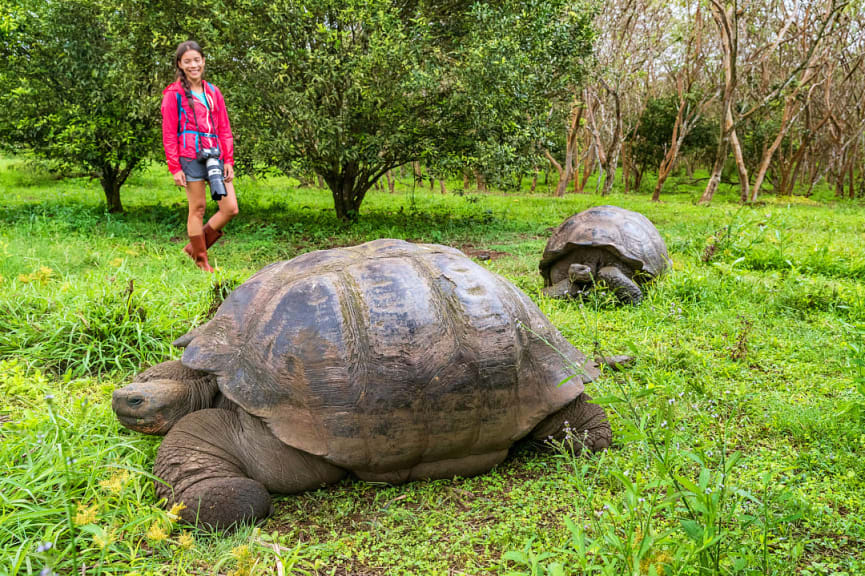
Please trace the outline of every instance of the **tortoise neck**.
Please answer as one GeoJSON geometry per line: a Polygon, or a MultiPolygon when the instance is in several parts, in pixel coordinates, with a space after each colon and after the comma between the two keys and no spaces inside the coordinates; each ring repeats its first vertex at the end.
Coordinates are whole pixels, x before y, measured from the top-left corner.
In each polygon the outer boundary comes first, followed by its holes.
{"type": "Polygon", "coordinates": [[[190,413],[200,410],[214,407],[215,401],[219,391],[216,378],[215,376],[208,374],[197,379],[187,381],[187,392],[189,411],[190,413]]]}

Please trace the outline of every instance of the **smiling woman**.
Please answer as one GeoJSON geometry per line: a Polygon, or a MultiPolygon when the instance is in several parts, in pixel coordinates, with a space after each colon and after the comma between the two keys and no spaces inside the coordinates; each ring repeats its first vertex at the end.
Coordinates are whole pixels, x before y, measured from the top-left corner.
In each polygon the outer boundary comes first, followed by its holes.
{"type": "Polygon", "coordinates": [[[175,56],[176,81],[164,89],[161,109],[163,142],[169,169],[177,186],[185,187],[189,207],[187,230],[190,241],[184,249],[203,271],[214,272],[207,259],[207,251],[222,235],[222,228],[239,212],[233,182],[234,170],[233,137],[223,97],[219,89],[204,79],[205,61],[201,47],[194,41],[187,41],[178,45],[175,56]],[[218,203],[219,209],[203,227],[202,223],[206,210],[205,179],[210,185],[212,198],[218,203]]]}

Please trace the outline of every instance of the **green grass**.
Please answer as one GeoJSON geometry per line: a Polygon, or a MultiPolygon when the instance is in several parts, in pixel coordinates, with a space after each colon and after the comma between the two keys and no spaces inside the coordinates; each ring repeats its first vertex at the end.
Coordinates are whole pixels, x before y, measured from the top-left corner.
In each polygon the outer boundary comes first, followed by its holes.
{"type": "Polygon", "coordinates": [[[520,192],[477,194],[449,181],[447,196],[401,181],[396,194],[370,191],[356,225],[347,226],[334,219],[330,194],[284,178],[238,181],[241,212],[210,255],[218,273],[202,275],[183,254],[186,203],[161,166],[137,176],[124,188],[125,215],[104,214],[99,184],[85,179],[58,181],[14,158],[0,162],[0,575],[38,574],[46,568],[60,574],[278,574],[410,574],[756,574],[865,575],[865,387],[861,378],[865,352],[865,207],[819,190],[816,199],[766,197],[761,205],[739,207],[736,190],[724,189],[710,208],[695,205],[701,190],[673,180],[658,204],[643,195],[549,197],[542,184],[530,195],[526,178],[520,192]],[[480,477],[384,486],[349,481],[304,495],[277,498],[277,514],[264,524],[227,535],[184,530],[154,498],[150,472],[159,440],[133,434],[117,425],[110,410],[110,394],[141,368],[179,355],[169,342],[204,320],[223,296],[264,264],[316,249],[355,244],[384,236],[457,246],[526,291],[572,343],[584,351],[634,352],[639,362],[624,374],[605,374],[589,391],[608,405],[616,440],[614,450],[591,458],[572,458],[567,445],[543,452],[520,446],[506,463],[480,477]],[[577,211],[603,202],[646,213],[664,236],[674,261],[674,270],[651,288],[640,307],[615,307],[603,292],[573,303],[545,299],[536,266],[551,228],[577,211]]]}

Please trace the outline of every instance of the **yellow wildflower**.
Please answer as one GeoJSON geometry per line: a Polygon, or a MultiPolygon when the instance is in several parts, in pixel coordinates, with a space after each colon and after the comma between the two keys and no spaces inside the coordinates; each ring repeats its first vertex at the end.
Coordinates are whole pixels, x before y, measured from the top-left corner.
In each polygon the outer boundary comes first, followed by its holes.
{"type": "Polygon", "coordinates": [[[174,522],[178,521],[180,518],[180,512],[186,508],[185,503],[179,502],[174,504],[168,513],[168,516],[171,521],[174,522]]]}
{"type": "Polygon", "coordinates": [[[30,274],[22,274],[17,277],[18,281],[22,283],[38,282],[43,283],[51,279],[54,273],[54,271],[49,267],[43,266],[30,274]]]}
{"type": "Polygon", "coordinates": [[[118,267],[122,265],[123,263],[123,259],[121,258],[115,258],[109,262],[109,265],[114,267],[118,267]]]}
{"type": "Polygon", "coordinates": [[[1,274],[0,277],[0,285],[2,285],[5,279],[1,274]]]}
{"type": "Polygon", "coordinates": [[[97,515],[97,504],[87,508],[84,504],[79,503],[77,507],[77,512],[74,521],[76,525],[83,525],[96,523],[97,515]]]}
{"type": "Polygon", "coordinates": [[[46,266],[42,266],[35,272],[33,274],[34,279],[36,279],[40,282],[44,282],[48,280],[53,276],[54,272],[51,268],[46,266]]]}
{"type": "Polygon", "coordinates": [[[640,570],[642,574],[648,574],[650,566],[654,565],[656,573],[660,575],[665,574],[665,567],[670,566],[673,560],[673,557],[665,551],[661,551],[656,554],[644,557],[640,563],[640,570]]]}
{"type": "Polygon", "coordinates": [[[108,479],[100,481],[99,485],[110,492],[115,494],[121,492],[129,477],[129,474],[127,470],[120,470],[108,479]]]}
{"type": "Polygon", "coordinates": [[[181,549],[188,550],[193,548],[195,544],[195,539],[188,531],[184,531],[178,538],[177,544],[181,549]]]}
{"type": "Polygon", "coordinates": [[[158,522],[154,522],[150,527],[145,536],[149,540],[153,542],[159,542],[164,540],[169,536],[158,522]]]}
{"type": "Polygon", "coordinates": [[[252,555],[247,545],[242,545],[233,549],[231,553],[233,557],[237,560],[237,565],[236,569],[228,572],[228,576],[249,576],[252,572],[255,563],[252,555]]]}
{"type": "Polygon", "coordinates": [[[115,541],[115,535],[112,530],[112,532],[105,532],[104,530],[100,530],[93,534],[92,539],[94,543],[98,548],[103,549],[105,548],[115,541]]]}

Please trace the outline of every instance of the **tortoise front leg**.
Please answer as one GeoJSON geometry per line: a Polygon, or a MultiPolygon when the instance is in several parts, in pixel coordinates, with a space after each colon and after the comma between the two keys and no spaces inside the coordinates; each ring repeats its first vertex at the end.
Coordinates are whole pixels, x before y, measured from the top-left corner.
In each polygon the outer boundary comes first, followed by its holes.
{"type": "Polygon", "coordinates": [[[566,278],[553,285],[543,288],[543,292],[547,297],[559,299],[566,298],[571,295],[571,283],[569,279],[566,278]]]}
{"type": "Polygon", "coordinates": [[[601,268],[598,272],[598,277],[606,282],[613,290],[616,295],[623,303],[636,305],[640,303],[643,297],[642,291],[636,283],[618,268],[613,266],[608,266],[601,268]]]}
{"type": "Polygon", "coordinates": [[[337,481],[345,475],[344,471],[318,458],[297,450],[279,441],[260,420],[245,413],[219,409],[206,409],[187,415],[171,429],[159,449],[153,473],[165,482],[156,483],[156,494],[170,503],[182,502],[186,507],[180,514],[189,523],[199,523],[221,528],[228,528],[240,522],[262,520],[272,513],[270,492],[295,493],[337,481]]]}

